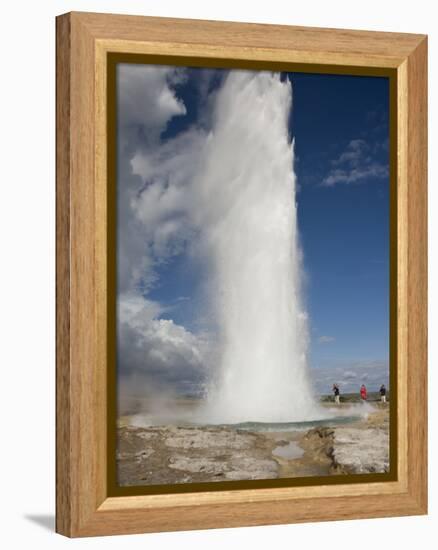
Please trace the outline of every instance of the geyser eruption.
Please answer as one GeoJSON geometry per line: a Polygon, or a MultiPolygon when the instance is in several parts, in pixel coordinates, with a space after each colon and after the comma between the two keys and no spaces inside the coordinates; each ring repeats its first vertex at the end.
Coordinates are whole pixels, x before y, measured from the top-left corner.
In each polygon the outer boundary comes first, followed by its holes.
{"type": "Polygon", "coordinates": [[[277,74],[263,72],[231,71],[216,97],[212,131],[207,142],[198,188],[202,206],[197,215],[197,222],[202,229],[202,253],[208,257],[210,283],[209,290],[211,314],[217,324],[219,347],[219,367],[209,386],[203,411],[203,419],[210,422],[229,423],[250,421],[271,422],[290,422],[315,419],[319,408],[314,401],[307,373],[306,355],[308,341],[306,316],[301,299],[301,268],[295,197],[296,187],[293,166],[294,154],[288,131],[288,121],[292,103],[291,83],[277,74]]]}

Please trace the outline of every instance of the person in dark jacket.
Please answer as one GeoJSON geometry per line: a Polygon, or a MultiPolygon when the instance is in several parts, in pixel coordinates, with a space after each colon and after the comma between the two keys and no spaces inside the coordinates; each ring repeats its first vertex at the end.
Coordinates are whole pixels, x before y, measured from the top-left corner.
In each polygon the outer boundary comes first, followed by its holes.
{"type": "Polygon", "coordinates": [[[333,384],[333,388],[332,390],[334,394],[334,399],[335,403],[339,405],[340,403],[340,392],[339,387],[337,384],[333,384]]]}
{"type": "Polygon", "coordinates": [[[382,403],[386,403],[386,388],[384,384],[382,384],[379,391],[381,397],[381,401],[382,403]]]}

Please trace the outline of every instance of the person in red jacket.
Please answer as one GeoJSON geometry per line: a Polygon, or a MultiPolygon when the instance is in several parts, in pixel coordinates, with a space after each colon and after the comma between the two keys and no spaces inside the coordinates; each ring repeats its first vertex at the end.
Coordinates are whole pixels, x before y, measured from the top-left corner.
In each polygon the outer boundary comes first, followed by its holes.
{"type": "Polygon", "coordinates": [[[367,400],[367,390],[365,385],[363,383],[360,389],[360,395],[362,400],[365,401],[367,400]]]}

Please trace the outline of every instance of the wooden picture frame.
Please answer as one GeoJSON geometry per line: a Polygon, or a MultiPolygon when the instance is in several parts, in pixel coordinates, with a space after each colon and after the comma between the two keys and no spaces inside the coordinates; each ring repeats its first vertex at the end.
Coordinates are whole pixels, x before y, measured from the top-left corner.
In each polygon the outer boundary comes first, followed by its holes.
{"type": "Polygon", "coordinates": [[[56,532],[70,537],[258,525],[423,514],[427,513],[427,37],[422,35],[342,30],[113,15],[74,12],[57,17],[57,408],[57,497],[56,532]],[[396,176],[396,215],[391,240],[395,252],[397,277],[392,281],[395,289],[396,355],[396,472],[391,480],[333,484],[122,496],[111,496],[108,490],[108,363],[109,307],[107,299],[108,236],[112,229],[108,227],[107,160],[107,62],[109,53],[138,54],[182,60],[181,64],[199,63],[249,67],[313,65],[315,72],[350,73],[359,70],[392,75],[396,118],[391,138],[397,146],[392,166],[396,176]]]}

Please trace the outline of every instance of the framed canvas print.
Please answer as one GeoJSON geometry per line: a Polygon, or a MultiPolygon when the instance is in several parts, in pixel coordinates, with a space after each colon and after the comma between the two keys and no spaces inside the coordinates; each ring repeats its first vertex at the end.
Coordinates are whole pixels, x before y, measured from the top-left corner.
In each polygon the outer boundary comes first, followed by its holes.
{"type": "Polygon", "coordinates": [[[427,512],[426,387],[427,40],[421,35],[323,29],[80,13],[71,13],[57,17],[57,531],[67,537],[419,514],[427,512]]]}

